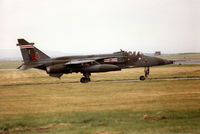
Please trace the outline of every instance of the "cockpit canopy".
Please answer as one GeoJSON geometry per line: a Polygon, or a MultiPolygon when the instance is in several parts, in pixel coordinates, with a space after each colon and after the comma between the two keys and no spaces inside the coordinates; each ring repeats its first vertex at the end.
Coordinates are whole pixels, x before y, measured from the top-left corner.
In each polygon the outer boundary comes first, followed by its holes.
{"type": "Polygon", "coordinates": [[[135,56],[139,57],[143,55],[142,53],[138,51],[139,52],[133,51],[127,51],[121,50],[117,52],[114,52],[114,54],[117,54],[122,53],[123,55],[130,56],[135,56]]]}

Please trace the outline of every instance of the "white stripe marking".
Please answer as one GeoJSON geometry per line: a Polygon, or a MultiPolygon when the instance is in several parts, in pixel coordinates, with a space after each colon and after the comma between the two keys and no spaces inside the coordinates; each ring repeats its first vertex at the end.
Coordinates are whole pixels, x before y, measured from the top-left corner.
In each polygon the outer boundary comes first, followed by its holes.
{"type": "Polygon", "coordinates": [[[25,48],[34,48],[34,46],[32,45],[23,45],[19,47],[22,49],[25,48]]]}

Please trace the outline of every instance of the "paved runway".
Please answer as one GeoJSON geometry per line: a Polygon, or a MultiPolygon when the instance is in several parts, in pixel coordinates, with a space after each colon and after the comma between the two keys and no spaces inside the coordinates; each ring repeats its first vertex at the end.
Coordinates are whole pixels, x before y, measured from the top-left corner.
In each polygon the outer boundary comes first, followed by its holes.
{"type": "Polygon", "coordinates": [[[175,61],[174,64],[200,64],[200,60],[173,60],[175,61]]]}
{"type": "MultiPolygon", "coordinates": [[[[172,80],[170,81],[179,80],[200,80],[200,77],[193,77],[189,78],[150,78],[144,81],[163,81],[172,80]]],[[[140,82],[138,81],[144,82],[138,79],[132,79],[134,80],[129,79],[131,80],[113,80],[99,81],[92,81],[89,83],[109,83],[113,82],[111,83],[122,82],[140,82]]]]}

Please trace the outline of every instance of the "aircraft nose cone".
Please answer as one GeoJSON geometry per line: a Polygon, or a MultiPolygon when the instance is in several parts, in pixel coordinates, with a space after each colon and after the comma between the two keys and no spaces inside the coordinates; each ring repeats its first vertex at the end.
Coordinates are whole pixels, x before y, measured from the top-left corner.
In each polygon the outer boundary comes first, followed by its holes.
{"type": "Polygon", "coordinates": [[[175,61],[169,60],[164,60],[165,64],[173,64],[174,62],[175,61]]]}
{"type": "Polygon", "coordinates": [[[164,65],[169,64],[173,64],[173,61],[172,60],[168,60],[160,58],[154,57],[155,61],[158,61],[156,62],[158,66],[159,65],[164,65]]]}

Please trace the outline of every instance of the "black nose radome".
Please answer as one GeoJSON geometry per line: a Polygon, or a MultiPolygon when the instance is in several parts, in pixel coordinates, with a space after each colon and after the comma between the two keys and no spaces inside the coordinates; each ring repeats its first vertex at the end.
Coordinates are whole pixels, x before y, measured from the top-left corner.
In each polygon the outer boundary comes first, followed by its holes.
{"type": "Polygon", "coordinates": [[[173,61],[172,60],[168,60],[156,57],[151,58],[154,59],[154,60],[156,64],[156,65],[160,65],[173,64],[173,61]]]}
{"type": "Polygon", "coordinates": [[[171,60],[164,60],[165,62],[165,64],[173,64],[175,62],[171,60]]]}

